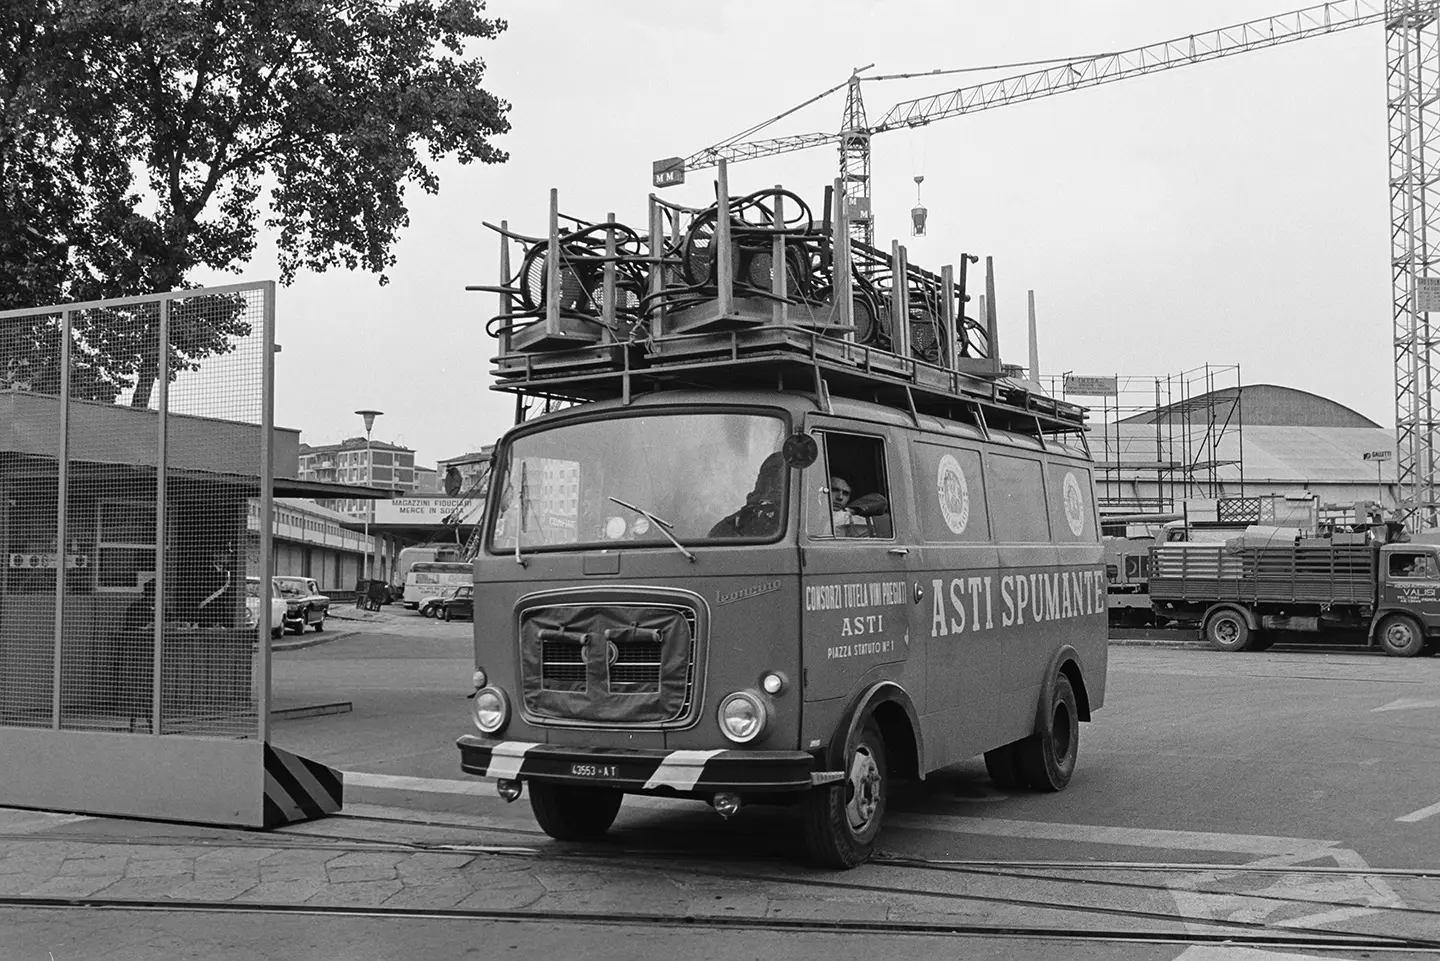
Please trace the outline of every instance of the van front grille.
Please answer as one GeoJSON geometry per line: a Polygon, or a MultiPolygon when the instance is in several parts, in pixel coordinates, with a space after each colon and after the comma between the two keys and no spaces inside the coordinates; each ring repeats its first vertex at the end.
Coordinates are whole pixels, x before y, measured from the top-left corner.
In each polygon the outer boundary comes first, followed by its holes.
{"type": "Polygon", "coordinates": [[[612,691],[623,690],[627,693],[640,693],[642,688],[658,692],[662,667],[662,646],[661,642],[637,641],[615,642],[615,656],[609,667],[609,677],[612,691]]]}
{"type": "Polygon", "coordinates": [[[535,723],[587,726],[674,726],[690,722],[697,698],[699,617],[696,610],[683,604],[631,601],[624,603],[587,603],[538,606],[521,611],[519,623],[522,668],[521,703],[523,713],[535,723]]]}
{"type": "Polygon", "coordinates": [[[583,692],[586,688],[587,672],[583,646],[577,643],[545,639],[542,643],[542,688],[546,690],[583,692]]]}

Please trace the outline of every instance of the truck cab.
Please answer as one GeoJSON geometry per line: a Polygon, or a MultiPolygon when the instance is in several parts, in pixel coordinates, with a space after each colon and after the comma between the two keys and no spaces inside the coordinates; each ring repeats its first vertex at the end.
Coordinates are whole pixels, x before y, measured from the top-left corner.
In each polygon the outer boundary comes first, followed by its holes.
{"type": "Polygon", "coordinates": [[[1423,650],[1431,638],[1440,635],[1440,535],[1419,535],[1411,542],[1383,545],[1380,550],[1376,609],[1371,636],[1389,653],[1406,654],[1423,650]],[[1423,543],[1422,539],[1434,539],[1435,543],[1423,543]]]}

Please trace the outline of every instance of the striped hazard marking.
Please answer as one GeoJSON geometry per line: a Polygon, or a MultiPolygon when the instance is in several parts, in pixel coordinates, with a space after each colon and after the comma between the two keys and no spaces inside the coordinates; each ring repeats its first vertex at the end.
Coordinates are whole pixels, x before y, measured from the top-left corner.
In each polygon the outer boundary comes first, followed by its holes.
{"type": "Polygon", "coordinates": [[[343,781],[340,771],[265,743],[264,748],[264,826],[268,828],[295,822],[319,818],[340,810],[343,799],[343,781]]]}

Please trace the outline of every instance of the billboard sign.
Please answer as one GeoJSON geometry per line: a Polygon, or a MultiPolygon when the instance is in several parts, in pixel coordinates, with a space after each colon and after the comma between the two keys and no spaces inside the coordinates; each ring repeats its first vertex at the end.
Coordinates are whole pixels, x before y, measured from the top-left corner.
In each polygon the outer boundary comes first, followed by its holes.
{"type": "Polygon", "coordinates": [[[1083,396],[1118,396],[1118,378],[1114,376],[1093,376],[1065,374],[1063,384],[1064,394],[1073,394],[1083,396]]]}
{"type": "MultiPolygon", "coordinates": [[[[403,497],[375,502],[373,524],[441,525],[444,519],[463,509],[466,515],[476,512],[484,501],[445,497],[403,497]]],[[[473,518],[462,516],[458,519],[463,523],[474,523],[473,518]]]]}

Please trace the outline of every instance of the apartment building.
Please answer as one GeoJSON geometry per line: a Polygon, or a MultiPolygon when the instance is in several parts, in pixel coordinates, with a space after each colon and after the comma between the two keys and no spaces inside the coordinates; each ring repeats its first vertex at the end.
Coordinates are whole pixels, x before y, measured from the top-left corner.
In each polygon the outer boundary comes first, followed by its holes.
{"type": "MultiPolygon", "coordinates": [[[[345,484],[368,485],[397,489],[409,493],[416,492],[425,468],[416,473],[414,450],[374,439],[367,444],[365,437],[353,437],[336,444],[316,446],[301,443],[299,449],[299,479],[345,484]]],[[[360,499],[316,500],[319,506],[338,512],[356,520],[363,520],[372,506],[372,501],[360,499]]]]}

